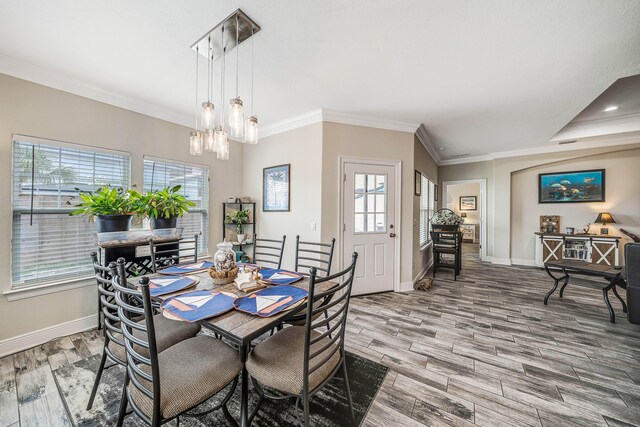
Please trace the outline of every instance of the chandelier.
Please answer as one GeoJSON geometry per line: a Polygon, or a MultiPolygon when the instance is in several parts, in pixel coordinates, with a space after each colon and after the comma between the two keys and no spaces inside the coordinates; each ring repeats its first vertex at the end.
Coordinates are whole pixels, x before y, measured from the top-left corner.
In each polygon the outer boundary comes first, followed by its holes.
{"type": "Polygon", "coordinates": [[[229,159],[229,137],[247,144],[257,144],[259,137],[257,116],[253,112],[254,97],[253,93],[254,81],[254,60],[253,37],[261,28],[241,10],[237,9],[234,13],[218,24],[191,46],[196,53],[196,75],[195,80],[196,102],[195,127],[190,133],[189,147],[191,155],[201,155],[206,151],[216,153],[217,158],[223,160],[229,159]],[[250,99],[250,115],[245,121],[244,104],[239,92],[239,71],[240,67],[239,54],[240,44],[251,37],[251,76],[250,99]],[[236,62],[235,73],[235,95],[229,100],[228,117],[225,118],[225,77],[227,52],[236,48],[235,57],[236,62]],[[216,120],[215,107],[213,101],[213,89],[215,80],[214,71],[215,60],[220,59],[220,93],[221,105],[218,120],[216,120]],[[203,102],[199,97],[199,64],[200,56],[204,56],[207,60],[207,96],[203,102]]]}

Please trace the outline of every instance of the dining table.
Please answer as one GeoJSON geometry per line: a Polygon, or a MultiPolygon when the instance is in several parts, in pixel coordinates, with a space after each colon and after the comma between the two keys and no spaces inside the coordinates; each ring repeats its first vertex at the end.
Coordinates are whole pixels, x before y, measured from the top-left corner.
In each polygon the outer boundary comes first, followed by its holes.
{"type": "MultiPolygon", "coordinates": [[[[202,320],[198,322],[201,326],[224,338],[230,343],[238,347],[239,354],[243,367],[241,374],[240,426],[247,427],[253,417],[249,415],[248,402],[248,390],[249,376],[245,366],[251,347],[252,342],[257,338],[280,325],[288,319],[306,309],[307,304],[301,304],[288,310],[280,312],[269,317],[260,317],[233,309],[218,316],[202,320]]],[[[198,290],[214,290],[234,294],[240,297],[247,295],[247,293],[240,291],[234,282],[223,285],[216,285],[206,269],[188,276],[198,281],[197,285],[179,292],[155,297],[156,301],[161,302],[170,297],[198,290]]],[[[316,283],[315,293],[324,292],[337,284],[331,281],[316,283]]],[[[309,285],[309,277],[304,275],[301,280],[289,285],[298,287],[308,291],[309,285]]],[[[151,280],[155,277],[164,277],[161,273],[148,276],[151,280]]]]}

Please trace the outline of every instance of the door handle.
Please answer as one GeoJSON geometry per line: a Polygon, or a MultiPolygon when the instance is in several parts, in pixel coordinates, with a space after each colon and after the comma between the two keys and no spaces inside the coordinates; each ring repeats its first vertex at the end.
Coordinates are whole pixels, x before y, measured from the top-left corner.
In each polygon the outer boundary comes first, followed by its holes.
{"type": "Polygon", "coordinates": [[[393,232],[388,235],[393,238],[396,237],[396,233],[393,233],[393,232]]]}

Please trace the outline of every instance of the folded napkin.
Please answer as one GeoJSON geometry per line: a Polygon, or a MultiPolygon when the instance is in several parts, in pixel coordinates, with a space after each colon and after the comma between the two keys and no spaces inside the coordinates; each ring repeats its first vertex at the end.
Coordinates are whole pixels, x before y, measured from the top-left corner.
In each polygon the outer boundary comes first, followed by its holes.
{"type": "Polygon", "coordinates": [[[235,294],[209,290],[203,290],[199,291],[195,291],[168,298],[161,306],[163,310],[167,310],[172,315],[184,321],[193,322],[213,317],[227,312],[233,308],[233,304],[236,298],[235,294]]]}
{"type": "Polygon", "coordinates": [[[305,290],[297,287],[289,286],[280,286],[259,290],[244,297],[238,298],[234,301],[234,307],[238,310],[262,317],[269,317],[279,313],[295,305],[306,298],[309,293],[305,290]]]}
{"type": "Polygon", "coordinates": [[[155,278],[151,279],[149,284],[150,294],[153,297],[174,293],[192,286],[198,283],[196,280],[186,277],[176,277],[174,278],[155,278]]]}
{"type": "Polygon", "coordinates": [[[191,274],[205,270],[213,266],[213,263],[206,261],[201,262],[187,264],[184,264],[173,266],[163,269],[158,272],[161,274],[170,275],[174,275],[191,274]]]}
{"type": "Polygon", "coordinates": [[[295,283],[304,277],[300,274],[295,272],[279,269],[263,269],[260,271],[263,276],[263,281],[271,284],[278,285],[283,285],[295,283]]]}

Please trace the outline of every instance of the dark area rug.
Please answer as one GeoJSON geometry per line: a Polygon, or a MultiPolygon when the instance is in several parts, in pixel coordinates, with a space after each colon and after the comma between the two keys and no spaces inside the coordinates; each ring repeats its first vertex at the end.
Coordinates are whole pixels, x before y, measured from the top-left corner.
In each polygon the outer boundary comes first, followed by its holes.
{"type": "MultiPolygon", "coordinates": [[[[105,371],[92,409],[87,412],[86,407],[100,359],[100,354],[54,370],[53,374],[73,424],[82,427],[115,425],[125,370],[118,365],[105,371]]],[[[347,365],[357,425],[361,423],[385,377],[387,371],[387,367],[347,352],[347,365]]],[[[313,426],[350,426],[350,420],[347,402],[340,370],[339,374],[311,399],[310,411],[313,426]]],[[[251,426],[260,427],[298,426],[296,419],[295,399],[273,401],[265,400],[251,426]]],[[[215,411],[202,419],[181,417],[180,426],[221,426],[228,425],[221,411],[215,411]]],[[[238,420],[239,415],[240,383],[228,405],[231,414],[238,420]]],[[[227,393],[223,391],[219,395],[199,406],[196,410],[201,411],[216,404],[227,393]]],[[[125,426],[146,426],[137,416],[132,414],[126,417],[125,426]]],[[[249,408],[251,412],[257,402],[257,395],[250,384],[249,395],[249,408]]],[[[176,425],[174,421],[167,425],[176,425]]]]}

